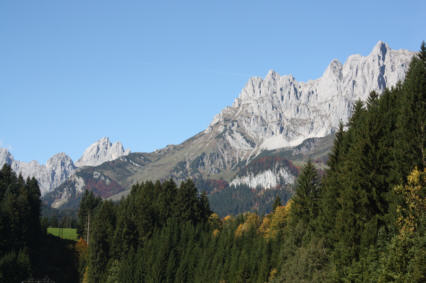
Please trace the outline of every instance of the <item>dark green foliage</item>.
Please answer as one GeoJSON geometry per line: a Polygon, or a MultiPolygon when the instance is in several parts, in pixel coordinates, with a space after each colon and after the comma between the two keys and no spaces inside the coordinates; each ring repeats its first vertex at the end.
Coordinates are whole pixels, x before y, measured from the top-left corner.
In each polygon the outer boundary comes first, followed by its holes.
{"type": "Polygon", "coordinates": [[[229,282],[264,282],[268,280],[272,267],[278,268],[279,238],[267,240],[257,230],[261,222],[255,214],[243,216],[223,222],[215,215],[210,222],[211,211],[205,194],[199,195],[192,181],[183,182],[178,188],[172,180],[161,183],[148,182],[134,186],[129,196],[115,206],[109,202],[103,202],[95,212],[89,246],[89,262],[88,269],[90,282],[147,282],[218,282],[222,280],[229,282]]]}
{"type": "Polygon", "coordinates": [[[79,223],[77,232],[80,237],[87,238],[87,230],[89,219],[89,215],[93,216],[95,210],[99,205],[101,202],[101,198],[94,195],[93,192],[86,190],[83,195],[80,203],[80,207],[78,213],[78,217],[79,223]]]}
{"type": "Polygon", "coordinates": [[[265,190],[261,188],[252,189],[245,185],[240,185],[238,186],[234,186],[228,187],[221,191],[208,196],[212,210],[222,217],[229,215],[236,215],[248,211],[255,212],[255,211],[261,215],[268,213],[272,210],[274,201],[278,195],[284,204],[291,197],[291,188],[288,187],[275,189],[269,189],[265,190]]]}
{"type": "Polygon", "coordinates": [[[41,211],[42,221],[42,226],[48,227],[76,228],[78,228],[78,210],[76,209],[70,210],[72,209],[56,209],[48,206],[44,203],[42,203],[41,211]]]}
{"type": "Polygon", "coordinates": [[[277,207],[282,205],[281,200],[282,199],[278,196],[280,195],[276,196],[276,197],[273,204],[273,209],[272,209],[274,212],[277,207]]]}
{"type": "Polygon", "coordinates": [[[89,256],[89,282],[104,282],[118,277],[120,282],[161,282],[176,276],[189,280],[193,264],[183,265],[177,274],[178,257],[192,259],[193,254],[189,252],[187,257],[183,256],[180,251],[174,249],[180,244],[179,240],[192,242],[196,236],[195,227],[203,227],[211,213],[206,195],[204,194],[199,195],[193,181],[182,182],[179,189],[171,179],[163,183],[158,182],[154,183],[148,182],[133,186],[130,195],[124,199],[116,206],[110,202],[102,202],[94,212],[93,219],[90,229],[89,256]],[[166,267],[170,271],[167,273],[163,272],[166,267]],[[132,270],[132,274],[129,274],[128,270],[132,270]]]}
{"type": "Polygon", "coordinates": [[[396,140],[398,148],[397,154],[400,166],[399,169],[404,175],[402,176],[407,176],[415,164],[421,171],[424,167],[425,163],[425,152],[426,140],[425,131],[426,109],[426,55],[425,44],[423,42],[419,56],[414,58],[412,61],[404,83],[402,86],[402,91],[404,95],[401,96],[401,104],[400,115],[398,115],[397,124],[398,128],[397,133],[400,138],[396,140]]]}
{"type": "Polygon", "coordinates": [[[201,179],[195,179],[194,182],[199,191],[204,192],[208,194],[215,193],[224,189],[229,185],[226,181],[219,179],[205,179],[199,178],[201,179]]]}
{"type": "Polygon", "coordinates": [[[28,254],[28,252],[24,250],[19,250],[17,254],[14,250],[5,254],[0,258],[0,282],[19,282],[26,279],[30,277],[31,273],[31,266],[28,254]]]}
{"type": "Polygon", "coordinates": [[[34,254],[29,255],[29,249],[33,250],[38,248],[41,236],[40,215],[40,192],[37,183],[35,179],[24,181],[21,176],[17,177],[9,165],[4,165],[0,173],[0,274],[0,278],[6,279],[10,277],[13,280],[19,280],[28,278],[31,274],[31,262],[30,257],[36,258],[34,254]]]}
{"type": "Polygon", "coordinates": [[[100,206],[90,226],[91,232],[89,242],[89,282],[104,282],[107,278],[106,274],[108,261],[113,255],[113,238],[116,220],[115,217],[115,208],[111,201],[104,201],[100,206]]]}
{"type": "Polygon", "coordinates": [[[292,214],[292,218],[294,221],[293,225],[297,225],[297,222],[301,222],[306,226],[313,222],[317,218],[318,214],[318,210],[320,190],[320,181],[319,176],[312,162],[308,161],[302,172],[297,180],[296,189],[295,193],[293,197],[293,203],[291,212],[292,214]]]}
{"type": "Polygon", "coordinates": [[[41,236],[40,215],[40,193],[36,179],[24,181],[20,175],[18,178],[9,166],[6,164],[0,172],[0,203],[0,228],[1,232],[0,245],[0,251],[5,253],[12,250],[18,250],[24,247],[35,248],[41,236]]]}
{"type": "Polygon", "coordinates": [[[25,182],[21,176],[17,177],[9,165],[5,165],[0,172],[0,282],[19,282],[26,279],[35,278],[41,279],[47,277],[58,282],[75,282],[78,278],[74,254],[72,248],[72,243],[47,235],[45,228],[42,229],[40,218],[40,193],[36,179],[28,179],[25,182]]]}
{"type": "Polygon", "coordinates": [[[185,222],[189,221],[194,224],[196,224],[202,221],[206,221],[210,211],[208,204],[206,202],[204,193],[202,200],[198,195],[198,191],[194,184],[191,180],[187,181],[182,183],[176,195],[174,203],[174,216],[180,221],[185,222]],[[207,211],[203,211],[204,208],[207,211]]]}

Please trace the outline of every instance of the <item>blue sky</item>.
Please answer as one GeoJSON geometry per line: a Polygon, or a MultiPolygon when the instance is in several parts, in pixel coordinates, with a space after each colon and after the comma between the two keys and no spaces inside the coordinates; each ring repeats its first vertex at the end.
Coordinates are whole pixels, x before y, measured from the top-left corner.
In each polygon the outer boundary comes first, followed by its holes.
{"type": "Polygon", "coordinates": [[[216,114],[232,103],[251,75],[264,77],[271,68],[281,74],[293,74],[297,80],[305,81],[319,77],[334,57],[344,62],[349,55],[355,53],[367,55],[379,39],[385,41],[394,49],[418,50],[422,40],[426,40],[426,1],[230,1],[114,1],[2,0],[0,6],[0,146],[9,148],[16,159],[24,161],[36,160],[43,163],[55,153],[66,152],[76,161],[87,146],[105,135],[134,151],[148,152],[169,144],[177,144],[205,129],[216,114]]]}

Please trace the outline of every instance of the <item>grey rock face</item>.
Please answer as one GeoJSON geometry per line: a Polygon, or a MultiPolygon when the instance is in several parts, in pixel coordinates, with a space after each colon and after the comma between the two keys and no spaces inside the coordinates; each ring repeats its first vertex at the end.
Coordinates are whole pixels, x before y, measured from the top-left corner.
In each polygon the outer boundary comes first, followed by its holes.
{"type": "Polygon", "coordinates": [[[50,186],[50,190],[60,185],[72,175],[76,169],[76,167],[70,157],[64,153],[58,153],[49,159],[46,164],[46,168],[50,175],[50,179],[51,183],[50,186]]]}
{"type": "Polygon", "coordinates": [[[244,158],[248,155],[253,155],[264,149],[270,150],[279,148],[296,146],[308,138],[325,136],[336,130],[340,121],[347,122],[352,113],[354,102],[359,99],[365,101],[371,91],[382,92],[386,87],[390,88],[399,81],[403,80],[414,52],[403,50],[391,50],[387,44],[379,41],[368,56],[353,55],[343,64],[336,60],[332,61],[323,74],[321,78],[305,82],[299,82],[291,75],[281,76],[271,70],[264,79],[256,77],[250,79],[231,107],[227,107],[213,119],[205,134],[216,133],[216,137],[220,133],[232,149],[244,158]]]}
{"type": "MultiPolygon", "coordinates": [[[[250,79],[232,106],[226,108],[216,115],[207,129],[194,138],[193,144],[204,145],[214,145],[213,153],[204,155],[201,163],[210,168],[210,172],[228,170],[241,162],[247,162],[264,150],[295,147],[307,139],[326,136],[336,131],[340,121],[346,123],[351,116],[354,103],[358,100],[366,101],[371,91],[375,91],[380,94],[384,89],[394,86],[404,78],[412,57],[416,53],[405,50],[393,50],[385,43],[379,41],[368,56],[351,55],[343,65],[337,60],[332,61],[319,79],[299,83],[292,75],[281,76],[271,70],[264,79],[256,77],[250,79]]],[[[274,178],[278,179],[279,175],[266,173],[262,175],[236,179],[233,183],[260,183],[256,180],[264,179],[265,183],[270,184],[274,178]]]]}
{"type": "Polygon", "coordinates": [[[281,76],[271,70],[264,79],[258,78],[251,78],[232,106],[226,108],[214,118],[206,132],[219,128],[232,127],[233,131],[228,131],[225,138],[231,141],[232,147],[242,150],[273,149],[295,146],[307,138],[324,136],[336,129],[340,120],[346,122],[351,115],[354,102],[359,99],[365,101],[372,90],[380,93],[387,87],[392,87],[399,81],[403,80],[411,59],[414,53],[404,50],[391,50],[388,45],[379,41],[372,51],[368,56],[353,55],[342,65],[338,60],[333,60],[319,79],[306,82],[299,82],[291,75],[281,76]],[[252,140],[255,146],[246,142],[247,139],[252,140]]]}
{"type": "Polygon", "coordinates": [[[104,137],[87,148],[81,157],[76,163],[77,167],[88,166],[96,166],[101,164],[107,161],[111,161],[116,159],[122,156],[128,155],[130,153],[130,149],[124,150],[123,145],[119,142],[112,144],[108,138],[104,137]]]}
{"type": "MultiPolygon", "coordinates": [[[[35,177],[38,182],[42,196],[59,186],[71,177],[75,172],[77,167],[69,156],[64,153],[60,153],[56,154],[49,159],[44,166],[36,161],[27,162],[23,162],[15,160],[9,151],[4,148],[0,148],[0,168],[5,164],[9,164],[18,175],[20,174],[25,178],[30,178],[35,177]]],[[[78,166],[94,166],[102,164],[104,162],[114,160],[124,155],[128,155],[131,150],[124,150],[122,144],[118,142],[111,144],[108,138],[103,138],[88,147],[85,152],[78,162],[78,166]]]]}
{"type": "Polygon", "coordinates": [[[279,167],[273,167],[257,174],[251,173],[244,176],[239,176],[232,180],[230,185],[237,186],[243,184],[248,186],[251,188],[255,188],[260,187],[264,189],[269,189],[274,188],[280,185],[282,179],[284,184],[291,184],[295,181],[296,177],[290,172],[283,167],[277,168],[279,167]]]}
{"type": "Polygon", "coordinates": [[[76,168],[70,157],[63,153],[56,154],[47,161],[46,165],[40,165],[37,161],[23,162],[15,160],[8,150],[0,147],[0,168],[5,164],[9,164],[18,175],[21,174],[25,178],[30,178],[35,177],[38,181],[41,193],[43,195],[52,190],[64,182],[69,176],[73,174],[76,168]]]}

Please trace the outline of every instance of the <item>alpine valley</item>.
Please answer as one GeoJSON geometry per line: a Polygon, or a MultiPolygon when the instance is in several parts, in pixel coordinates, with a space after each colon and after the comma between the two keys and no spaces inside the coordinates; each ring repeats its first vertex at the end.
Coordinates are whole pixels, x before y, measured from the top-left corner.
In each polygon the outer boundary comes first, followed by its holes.
{"type": "Polygon", "coordinates": [[[28,163],[16,162],[6,150],[0,151],[0,164],[11,163],[14,170],[26,176],[34,175],[40,182],[45,202],[53,208],[76,208],[84,191],[89,190],[102,197],[117,200],[128,194],[133,184],[149,180],[166,180],[171,178],[178,182],[192,178],[200,191],[208,192],[213,208],[221,214],[240,211],[245,209],[262,211],[258,201],[252,199],[248,207],[223,210],[217,208],[226,196],[232,197],[237,188],[244,188],[256,198],[269,198],[271,203],[277,194],[268,196],[268,192],[278,191],[281,198],[288,198],[292,192],[292,185],[296,178],[300,167],[309,159],[313,160],[319,169],[324,168],[339,122],[346,123],[353,112],[353,106],[357,100],[365,101],[373,90],[379,94],[403,80],[414,52],[403,50],[392,50],[386,43],[379,41],[368,56],[352,55],[343,64],[333,59],[320,78],[300,83],[291,75],[282,76],[270,70],[265,78],[255,77],[249,80],[234,103],[217,114],[206,129],[178,145],[171,145],[151,153],[126,152],[120,144],[111,145],[108,139],[102,139],[90,147],[76,163],[64,154],[55,155],[44,166],[34,162],[28,163]]]}

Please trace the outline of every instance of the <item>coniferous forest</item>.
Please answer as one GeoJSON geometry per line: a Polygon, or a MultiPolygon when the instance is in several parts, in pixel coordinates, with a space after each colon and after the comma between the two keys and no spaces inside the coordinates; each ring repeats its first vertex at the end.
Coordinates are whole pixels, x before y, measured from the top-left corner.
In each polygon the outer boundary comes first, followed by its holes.
{"type": "MultiPolygon", "coordinates": [[[[78,271],[81,282],[426,282],[426,253],[425,220],[426,206],[425,133],[426,111],[426,47],[423,42],[420,52],[412,61],[405,81],[379,95],[373,91],[366,102],[358,101],[354,106],[353,115],[347,125],[341,125],[336,135],[325,174],[320,175],[311,161],[304,167],[295,185],[295,193],[285,205],[277,198],[270,213],[264,216],[249,213],[221,218],[211,210],[206,195],[199,193],[193,182],[189,180],[178,185],[171,180],[164,182],[147,182],[134,185],[130,194],[119,202],[103,201],[87,191],[83,197],[79,214],[81,240],[74,245],[75,262],[71,264],[78,271]]],[[[40,223],[40,196],[36,182],[16,177],[7,166],[0,173],[0,232],[0,281],[9,278],[25,279],[51,273],[41,264],[39,258],[49,244],[54,243],[43,232],[40,223]]],[[[76,282],[75,278],[68,278],[68,282],[76,282]]]]}
{"type": "Polygon", "coordinates": [[[35,179],[24,180],[20,175],[18,178],[9,165],[5,165],[0,172],[0,282],[21,282],[24,280],[37,279],[54,280],[54,282],[78,282],[79,275],[76,267],[78,263],[74,251],[74,242],[61,239],[47,234],[46,229],[47,227],[41,224],[40,217],[41,204],[39,187],[35,179]]]}

